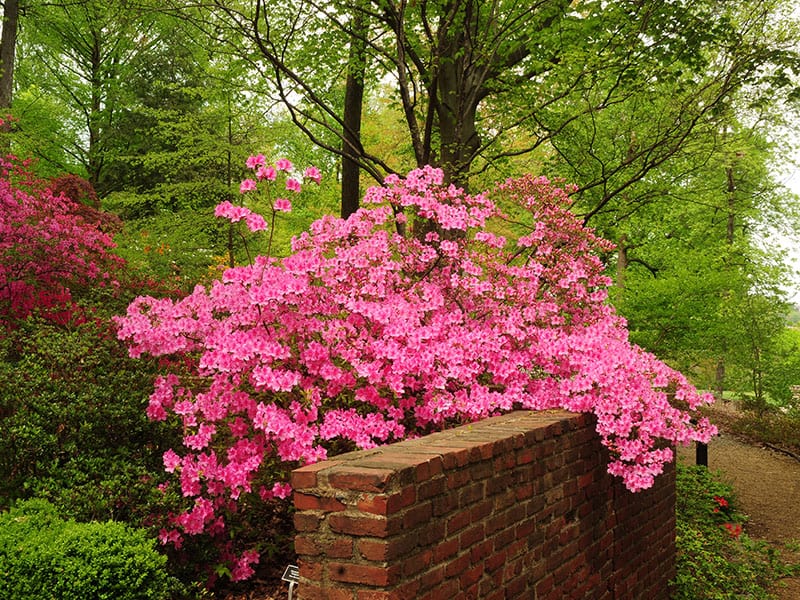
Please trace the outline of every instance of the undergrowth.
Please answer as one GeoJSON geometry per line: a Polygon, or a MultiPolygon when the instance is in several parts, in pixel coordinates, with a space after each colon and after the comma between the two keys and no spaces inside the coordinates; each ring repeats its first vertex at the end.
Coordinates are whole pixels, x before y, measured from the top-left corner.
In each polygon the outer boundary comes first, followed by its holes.
{"type": "Polygon", "coordinates": [[[783,561],[778,550],[767,543],[751,539],[743,528],[747,518],[737,509],[736,498],[731,486],[721,481],[705,467],[677,465],[677,575],[674,583],[673,600],[726,600],[734,598],[746,598],[756,600],[769,600],[774,598],[769,589],[782,577],[800,572],[800,565],[789,565],[783,561]]]}

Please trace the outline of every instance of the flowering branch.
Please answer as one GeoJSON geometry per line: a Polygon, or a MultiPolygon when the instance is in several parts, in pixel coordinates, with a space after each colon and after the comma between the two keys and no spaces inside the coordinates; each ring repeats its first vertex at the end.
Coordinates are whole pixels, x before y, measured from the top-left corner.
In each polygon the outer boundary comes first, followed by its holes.
{"type": "MultiPolygon", "coordinates": [[[[180,302],[139,297],[118,320],[120,338],[129,341],[131,354],[190,354],[197,358],[197,373],[207,384],[189,387],[174,374],[158,380],[147,411],[155,420],[178,414],[186,429],[183,451],[165,454],[165,466],[176,474],[191,508],[177,517],[164,538],[180,544],[181,535],[225,531],[225,513],[244,496],[267,500],[288,495],[285,477],[294,466],[323,460],[334,443],[366,448],[520,408],[538,410],[556,408],[596,414],[598,434],[612,457],[607,469],[633,491],[648,488],[672,456],[671,444],[708,440],[716,431],[710,423],[672,405],[672,399],[694,409],[712,399],[697,392],[683,376],[629,342],[624,322],[606,301],[610,281],[597,254],[613,247],[583,226],[569,211],[567,193],[544,178],[527,177],[502,183],[493,194],[526,209],[531,219],[528,232],[513,243],[491,231],[490,221],[504,217],[487,194],[470,195],[444,182],[442,172],[427,166],[367,191],[362,208],[345,220],[326,215],[292,241],[292,254],[279,261],[259,255],[250,265],[228,269],[209,289],[200,286],[180,302]],[[423,237],[401,236],[396,226],[420,220],[435,224],[423,237]],[[525,261],[512,260],[523,249],[525,261]]],[[[248,222],[249,208],[222,206],[219,215],[248,222]]],[[[268,168],[256,157],[254,168],[268,168]]]]}

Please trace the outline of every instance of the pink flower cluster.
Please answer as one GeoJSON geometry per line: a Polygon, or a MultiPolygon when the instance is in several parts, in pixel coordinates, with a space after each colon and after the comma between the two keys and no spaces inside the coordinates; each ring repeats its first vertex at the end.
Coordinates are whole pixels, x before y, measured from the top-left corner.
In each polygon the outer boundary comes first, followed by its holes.
{"type": "MultiPolygon", "coordinates": [[[[220,514],[247,493],[271,499],[289,493],[282,479],[292,467],[325,459],[333,440],[366,448],[512,410],[561,408],[597,415],[597,431],[612,457],[608,469],[634,491],[649,487],[672,456],[670,444],[707,440],[716,432],[712,425],[675,406],[696,408],[712,399],[699,393],[679,374],[628,341],[625,324],[606,301],[608,280],[596,252],[612,248],[570,214],[567,192],[543,178],[528,177],[503,183],[491,194],[470,195],[444,183],[441,171],[426,167],[367,191],[364,207],[345,221],[328,215],[293,240],[293,254],[279,261],[258,257],[252,265],[228,269],[221,279],[179,301],[138,298],[118,321],[120,338],[129,342],[131,354],[182,354],[194,357],[203,386],[171,375],[158,380],[147,413],[158,420],[177,413],[187,428],[183,451],[165,454],[165,466],[178,474],[183,493],[193,504],[174,524],[187,534],[224,528],[220,514]],[[493,232],[493,223],[508,220],[498,209],[494,197],[517,203],[527,214],[526,220],[504,225],[504,230],[522,231],[514,243],[493,232]],[[398,220],[415,235],[401,235],[398,220]]],[[[226,216],[239,214],[225,207],[226,216]]]]}
{"type": "Polygon", "coordinates": [[[90,286],[118,286],[114,276],[124,262],[110,253],[114,245],[109,235],[100,230],[99,224],[87,219],[83,213],[94,213],[99,219],[103,214],[84,207],[60,195],[56,195],[28,171],[26,163],[9,157],[0,159],[0,322],[7,326],[37,310],[45,317],[60,322],[73,318],[77,308],[73,301],[73,290],[90,286]]]}
{"type": "MultiPolygon", "coordinates": [[[[294,193],[300,193],[302,189],[302,183],[297,177],[289,176],[295,166],[287,159],[283,158],[276,161],[275,165],[267,165],[265,155],[260,154],[250,156],[246,161],[246,166],[254,172],[256,178],[246,178],[241,181],[239,190],[241,194],[258,191],[260,181],[270,183],[276,181],[279,173],[285,173],[285,189],[294,193]]],[[[262,215],[245,206],[235,205],[228,201],[224,201],[215,208],[215,216],[226,218],[233,222],[244,221],[248,229],[253,232],[267,230],[270,226],[262,215]]],[[[270,208],[274,225],[274,217],[277,212],[291,212],[291,203],[288,199],[280,197],[273,201],[270,208]]],[[[302,178],[319,184],[321,181],[321,172],[314,166],[305,168],[302,178]]]]}

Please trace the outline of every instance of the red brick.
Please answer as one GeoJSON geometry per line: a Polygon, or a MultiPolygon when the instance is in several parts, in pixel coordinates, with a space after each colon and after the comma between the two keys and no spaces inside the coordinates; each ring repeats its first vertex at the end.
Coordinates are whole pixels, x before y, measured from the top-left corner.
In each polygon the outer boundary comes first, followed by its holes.
{"type": "Polygon", "coordinates": [[[353,557],[354,539],[348,536],[341,536],[326,541],[323,545],[323,554],[328,558],[349,558],[353,557]]]}
{"type": "Polygon", "coordinates": [[[412,581],[401,585],[391,590],[374,590],[362,589],[358,590],[356,596],[357,600],[409,600],[417,597],[421,585],[416,581],[412,581]]]}
{"type": "Polygon", "coordinates": [[[354,593],[349,590],[331,589],[330,586],[319,586],[303,582],[296,587],[294,591],[294,597],[300,600],[354,600],[354,593]]]}
{"type": "Polygon", "coordinates": [[[387,469],[403,475],[407,473],[413,473],[413,480],[418,483],[429,479],[434,476],[443,472],[442,460],[438,454],[404,454],[390,451],[372,456],[360,462],[359,464],[370,468],[387,469]]]}
{"type": "Polygon", "coordinates": [[[297,512],[294,516],[294,527],[297,532],[316,532],[322,519],[320,515],[315,514],[308,512],[297,512]]]}
{"type": "Polygon", "coordinates": [[[430,447],[440,453],[444,470],[451,470],[457,467],[463,467],[469,463],[470,452],[468,448],[456,446],[450,446],[444,445],[448,442],[444,440],[441,444],[437,443],[430,444],[430,447]]]}
{"type": "Polygon", "coordinates": [[[479,523],[472,526],[462,532],[459,538],[460,548],[462,551],[467,550],[479,542],[485,539],[485,527],[483,523],[479,523]]]}
{"type": "Polygon", "coordinates": [[[456,532],[468,526],[471,522],[470,516],[468,511],[463,511],[459,512],[455,512],[447,521],[447,535],[452,535],[456,532]]]}
{"type": "Polygon", "coordinates": [[[438,566],[424,573],[419,577],[420,591],[425,591],[441,584],[445,578],[445,570],[444,566],[438,566]]]}
{"type": "Polygon", "coordinates": [[[313,556],[321,553],[321,549],[317,543],[315,538],[311,536],[296,534],[294,539],[295,551],[300,555],[306,555],[313,556]]]}
{"type": "Polygon", "coordinates": [[[368,565],[339,562],[329,562],[327,565],[327,573],[330,580],[349,583],[368,585],[374,587],[383,587],[392,585],[399,580],[400,568],[398,565],[394,565],[385,567],[373,565],[368,565]]]}
{"type": "Polygon", "coordinates": [[[363,559],[376,562],[382,562],[393,561],[406,555],[417,546],[417,537],[413,534],[400,537],[394,537],[390,540],[358,539],[357,548],[359,553],[363,559]]]}
{"type": "Polygon", "coordinates": [[[379,515],[387,516],[395,513],[411,505],[416,501],[417,497],[416,487],[412,485],[404,488],[399,493],[375,495],[365,495],[360,498],[357,504],[358,511],[379,515]]]}
{"type": "Polygon", "coordinates": [[[486,571],[490,573],[493,572],[501,567],[505,564],[507,557],[507,553],[504,551],[500,551],[491,554],[486,557],[485,562],[486,571]]]}
{"type": "Polygon", "coordinates": [[[432,503],[426,501],[425,503],[417,504],[408,509],[403,515],[403,529],[408,530],[413,529],[422,524],[427,523],[431,520],[433,513],[432,503]]]}
{"type": "Polygon", "coordinates": [[[385,518],[375,517],[364,515],[341,513],[333,513],[328,517],[328,522],[331,530],[337,533],[359,536],[363,536],[380,537],[384,538],[396,532],[400,529],[400,523],[397,519],[392,521],[385,518]]]}
{"type": "Polygon", "coordinates": [[[480,563],[464,571],[459,578],[462,589],[475,585],[480,579],[484,572],[484,565],[480,563]]]}
{"type": "Polygon", "coordinates": [[[417,497],[421,500],[435,497],[445,492],[446,488],[446,478],[443,476],[437,476],[437,477],[421,482],[417,490],[417,497]]]}
{"type": "Polygon", "coordinates": [[[314,581],[322,581],[323,565],[319,562],[313,562],[304,560],[301,556],[298,561],[299,573],[300,577],[303,578],[314,581]]]}
{"type": "Polygon", "coordinates": [[[448,578],[458,576],[470,566],[470,559],[469,554],[464,554],[446,564],[445,570],[446,569],[445,573],[448,578]]]}
{"type": "Polygon", "coordinates": [[[365,468],[348,465],[341,465],[332,468],[327,473],[328,482],[333,487],[339,489],[352,490],[368,492],[383,492],[389,481],[395,474],[393,470],[365,468]]]}
{"type": "Polygon", "coordinates": [[[492,514],[496,505],[492,499],[488,499],[473,505],[470,509],[470,517],[473,522],[482,520],[492,514]]]}
{"type": "Polygon", "coordinates": [[[411,578],[431,566],[432,557],[433,553],[429,550],[425,550],[412,556],[405,557],[402,561],[402,576],[405,578],[411,578]]]}
{"type": "Polygon", "coordinates": [[[459,542],[458,538],[454,537],[443,541],[434,548],[434,559],[436,563],[441,563],[452,556],[455,556],[459,550],[459,542]]]}
{"type": "Polygon", "coordinates": [[[542,580],[536,584],[536,591],[537,597],[541,596],[543,597],[550,593],[554,589],[555,581],[553,575],[548,575],[542,580]]]}
{"type": "Polygon", "coordinates": [[[470,558],[473,563],[482,563],[492,556],[493,550],[493,545],[491,540],[484,540],[483,542],[473,545],[470,550],[470,558]]]}
{"type": "Polygon", "coordinates": [[[328,512],[333,512],[345,510],[345,505],[337,499],[328,497],[320,497],[295,491],[294,496],[294,505],[297,510],[320,510],[328,512]]]}
{"type": "Polygon", "coordinates": [[[324,461],[302,467],[292,471],[290,481],[294,490],[302,490],[316,487],[318,483],[318,474],[322,471],[326,470],[340,463],[332,459],[331,461],[324,461]]]}
{"type": "Polygon", "coordinates": [[[466,468],[450,472],[446,474],[448,489],[462,489],[468,482],[472,480],[470,469],[466,468]]]}

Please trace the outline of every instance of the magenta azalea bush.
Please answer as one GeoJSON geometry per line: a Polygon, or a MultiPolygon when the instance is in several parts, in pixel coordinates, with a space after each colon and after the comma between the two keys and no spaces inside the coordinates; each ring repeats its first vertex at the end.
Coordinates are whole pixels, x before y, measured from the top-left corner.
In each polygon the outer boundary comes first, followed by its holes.
{"type": "MultiPolygon", "coordinates": [[[[293,467],[325,459],[334,448],[368,448],[517,409],[562,409],[596,414],[598,433],[612,458],[607,469],[633,491],[648,488],[672,456],[671,444],[708,440],[716,431],[704,418],[693,423],[691,411],[712,399],[697,392],[682,375],[629,342],[624,322],[606,301],[609,282],[597,253],[613,247],[587,229],[570,213],[567,192],[541,177],[506,181],[491,194],[470,195],[444,182],[442,171],[427,167],[368,190],[362,208],[346,220],[327,215],[293,240],[291,254],[283,259],[260,255],[249,265],[229,269],[208,288],[200,286],[180,301],[139,296],[118,321],[120,338],[129,341],[131,354],[177,355],[194,365],[191,378],[170,374],[157,380],[147,413],[155,420],[178,414],[185,427],[184,448],[171,450],[163,457],[167,471],[176,473],[189,506],[162,533],[162,540],[180,544],[185,534],[226,534],[226,518],[245,497],[267,500],[291,494],[286,478],[293,467]],[[526,218],[514,220],[501,214],[493,196],[515,204],[526,218]],[[498,231],[520,231],[516,240],[505,239],[498,231]]],[[[269,229],[256,210],[261,186],[276,186],[276,172],[284,172],[288,190],[298,192],[300,179],[288,175],[292,165],[265,166],[263,157],[252,157],[248,164],[257,174],[241,186],[245,206],[223,205],[217,213],[256,230],[269,229]]],[[[252,550],[238,556],[232,567],[232,579],[248,578],[259,555],[252,550]]],[[[287,209],[288,201],[279,198],[265,204],[268,216],[287,209]]],[[[306,179],[318,180],[318,170],[306,170],[306,179]]]]}
{"type": "Polygon", "coordinates": [[[110,252],[114,245],[110,236],[103,231],[103,213],[81,205],[62,194],[57,194],[33,174],[28,160],[21,161],[12,156],[0,157],[0,329],[10,328],[33,313],[52,321],[62,323],[77,317],[76,292],[99,287],[117,288],[116,278],[123,262],[110,252]]]}

